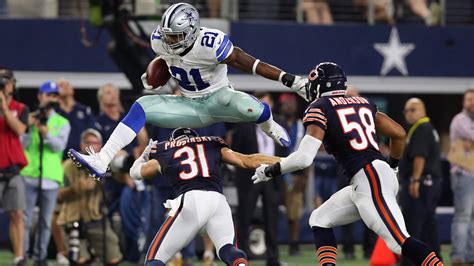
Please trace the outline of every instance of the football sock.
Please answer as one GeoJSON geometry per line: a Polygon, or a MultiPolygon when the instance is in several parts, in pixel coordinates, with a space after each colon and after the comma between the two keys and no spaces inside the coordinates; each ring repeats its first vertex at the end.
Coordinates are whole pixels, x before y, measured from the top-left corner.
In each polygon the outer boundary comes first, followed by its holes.
{"type": "Polygon", "coordinates": [[[248,266],[247,256],[246,255],[242,250],[238,249],[233,245],[229,244],[225,244],[219,251],[219,256],[227,265],[232,266],[248,266]]]}
{"type": "Polygon", "coordinates": [[[159,260],[147,260],[145,264],[145,266],[165,266],[166,264],[159,260]]]}
{"type": "Polygon", "coordinates": [[[99,153],[102,162],[108,165],[117,153],[127,145],[131,143],[136,136],[140,129],[144,127],[146,120],[145,112],[141,106],[136,101],[130,109],[128,113],[114,130],[110,137],[99,153]]]}
{"type": "Polygon", "coordinates": [[[312,229],[315,241],[316,251],[317,256],[320,266],[336,266],[337,249],[337,245],[333,230],[332,228],[325,228],[314,226],[313,225],[312,229]]]}
{"type": "Polygon", "coordinates": [[[262,106],[263,104],[263,109],[262,113],[256,122],[258,124],[263,123],[269,120],[273,121],[271,111],[269,105],[266,103],[261,101],[262,106]]]}
{"type": "Polygon", "coordinates": [[[114,130],[110,137],[100,151],[99,154],[102,162],[108,165],[115,155],[127,145],[133,141],[137,134],[129,127],[124,124],[121,121],[118,126],[114,130]]]}
{"type": "Polygon", "coordinates": [[[427,266],[442,266],[443,262],[440,259],[432,249],[422,242],[413,237],[409,237],[402,245],[402,255],[412,260],[416,265],[427,266]]]}

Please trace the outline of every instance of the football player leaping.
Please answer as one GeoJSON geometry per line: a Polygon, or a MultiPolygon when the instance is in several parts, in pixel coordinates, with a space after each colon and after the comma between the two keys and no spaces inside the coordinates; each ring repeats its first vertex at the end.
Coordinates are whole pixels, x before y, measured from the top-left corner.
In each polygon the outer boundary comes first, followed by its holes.
{"type": "MultiPolygon", "coordinates": [[[[89,155],[83,155],[74,150],[70,150],[69,155],[78,167],[84,167],[91,175],[102,178],[110,162],[117,152],[130,143],[146,122],[165,128],[188,127],[196,128],[203,127],[216,122],[256,122],[264,132],[280,145],[288,146],[291,142],[285,129],[273,121],[272,115],[268,105],[243,92],[234,91],[227,77],[227,65],[273,80],[282,82],[303,97],[307,97],[304,88],[306,79],[285,72],[277,68],[252,57],[239,48],[234,46],[227,35],[218,30],[200,27],[199,14],[193,6],[185,3],[178,3],[169,7],[164,14],[160,24],[151,35],[151,46],[158,56],[166,61],[172,76],[178,81],[183,96],[156,95],[140,97],[133,105],[126,116],[116,128],[100,152],[96,154],[92,151],[89,155]]],[[[146,80],[146,76],[142,76],[142,80],[146,80]]]]}
{"type": "Polygon", "coordinates": [[[248,266],[246,254],[234,245],[234,229],[231,210],[223,194],[221,164],[226,163],[239,167],[249,169],[254,169],[263,163],[275,163],[279,161],[278,157],[257,154],[245,155],[232,151],[220,137],[198,136],[194,130],[187,128],[179,128],[174,130],[169,140],[156,144],[156,152],[150,152],[154,143],[151,142],[140,158],[136,160],[130,170],[130,175],[137,179],[153,177],[161,173],[171,185],[176,198],[168,201],[166,205],[171,209],[168,217],[157,233],[147,252],[145,266],[164,266],[174,254],[188,244],[202,228],[206,229],[207,233],[214,244],[219,258],[230,266],[248,266]]]}
{"type": "Polygon", "coordinates": [[[279,175],[308,167],[313,161],[323,141],[327,151],[335,156],[337,162],[343,165],[347,175],[351,177],[351,184],[336,193],[312,213],[309,222],[314,234],[317,255],[320,265],[335,266],[337,246],[332,228],[362,219],[367,226],[381,237],[392,251],[398,254],[402,254],[412,260],[416,265],[429,266],[444,265],[431,248],[414,238],[409,236],[399,207],[396,201],[396,195],[398,191],[398,180],[392,168],[396,168],[404,148],[405,130],[386,115],[377,111],[376,104],[363,97],[345,97],[346,89],[346,76],[340,67],[333,63],[320,63],[309,75],[307,90],[310,100],[314,100],[307,109],[303,121],[307,132],[302,140],[297,151],[273,165],[259,167],[253,177],[255,184],[279,175]],[[379,151],[376,134],[377,132],[390,138],[390,158],[386,161],[379,151]]]}

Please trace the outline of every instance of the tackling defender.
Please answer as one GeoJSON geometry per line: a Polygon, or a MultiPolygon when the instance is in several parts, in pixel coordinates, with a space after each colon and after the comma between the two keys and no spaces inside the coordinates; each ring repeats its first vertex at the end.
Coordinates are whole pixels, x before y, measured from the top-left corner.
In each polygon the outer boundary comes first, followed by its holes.
{"type": "Polygon", "coordinates": [[[352,177],[350,185],[340,190],[318,208],[312,212],[309,222],[314,234],[319,265],[330,266],[336,265],[337,246],[332,228],[362,219],[367,226],[381,237],[392,251],[410,258],[416,265],[431,266],[444,265],[432,249],[408,234],[400,209],[396,201],[398,190],[398,180],[392,168],[396,168],[405,145],[405,130],[386,115],[378,111],[374,103],[363,97],[345,97],[346,89],[346,76],[340,67],[333,63],[322,63],[309,73],[309,81],[306,87],[309,100],[314,100],[307,109],[303,121],[307,132],[302,140],[297,151],[272,166],[260,166],[253,177],[254,183],[268,180],[276,176],[308,167],[313,161],[323,140],[327,151],[335,156],[337,161],[343,165],[348,176],[352,177]],[[390,138],[390,156],[387,162],[380,152],[376,138],[377,132],[390,138]]]}
{"type": "MultiPolygon", "coordinates": [[[[277,68],[252,57],[239,48],[234,46],[227,35],[219,30],[201,27],[198,12],[193,6],[185,3],[178,3],[169,7],[164,14],[161,22],[151,35],[151,46],[158,56],[166,61],[171,74],[178,82],[183,96],[157,95],[140,97],[133,105],[127,115],[116,128],[100,152],[96,154],[92,152],[88,155],[83,155],[72,149],[68,154],[79,167],[84,167],[93,177],[102,178],[110,162],[117,152],[127,145],[135,138],[137,133],[147,122],[157,126],[167,128],[186,127],[199,128],[218,122],[256,122],[262,130],[276,142],[283,146],[290,146],[290,140],[286,130],[274,121],[269,106],[264,103],[245,93],[233,90],[227,76],[227,64],[245,72],[256,74],[269,79],[281,82],[303,97],[307,97],[304,88],[307,79],[284,72],[277,68]]],[[[145,88],[151,88],[146,82],[146,73],[142,77],[145,88]]]]}
{"type": "Polygon", "coordinates": [[[145,266],[164,266],[171,258],[177,252],[189,243],[201,229],[205,228],[216,249],[220,259],[228,265],[237,266],[244,266],[248,265],[245,253],[234,246],[234,228],[232,220],[231,210],[223,194],[221,166],[223,162],[242,168],[253,169],[264,163],[275,163],[279,161],[278,157],[268,156],[259,154],[245,155],[235,152],[228,148],[224,141],[218,137],[199,136],[194,130],[187,128],[177,128],[171,135],[170,140],[158,143],[150,141],[149,145],[140,158],[136,160],[130,170],[130,175],[137,179],[154,177],[161,172],[171,185],[177,197],[173,200],[169,200],[165,203],[171,210],[168,217],[156,235],[148,250],[145,266]],[[156,152],[149,152],[156,148],[156,152]]]}

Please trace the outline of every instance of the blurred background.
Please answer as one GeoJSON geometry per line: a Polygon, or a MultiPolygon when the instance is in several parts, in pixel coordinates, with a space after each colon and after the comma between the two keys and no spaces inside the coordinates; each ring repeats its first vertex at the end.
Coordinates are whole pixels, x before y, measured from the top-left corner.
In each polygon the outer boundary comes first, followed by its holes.
{"type": "MultiPolygon", "coordinates": [[[[318,62],[335,61],[345,70],[351,88],[361,95],[375,101],[379,108],[408,129],[410,125],[405,121],[404,110],[406,101],[414,96],[425,102],[427,116],[438,133],[442,171],[440,191],[435,203],[437,231],[445,260],[450,261],[452,220],[454,215],[451,165],[446,158],[450,149],[450,126],[454,117],[463,110],[463,100],[466,90],[474,88],[474,1],[468,0],[196,0],[187,2],[195,5],[200,12],[202,26],[219,29],[228,34],[233,43],[257,58],[304,77],[318,62]]],[[[73,98],[89,108],[95,120],[104,112],[101,108],[99,89],[109,82],[118,92],[119,101],[125,110],[140,96],[149,92],[143,90],[140,77],[154,56],[149,43],[150,34],[159,22],[164,10],[177,1],[143,0],[0,0],[0,67],[12,70],[16,79],[14,97],[34,111],[38,108],[37,90],[44,81],[65,79],[74,90],[73,98]]],[[[313,166],[307,171],[305,184],[301,190],[303,214],[296,221],[300,224],[297,240],[292,240],[286,215],[290,207],[281,202],[277,237],[283,254],[282,261],[290,265],[315,265],[310,246],[306,246],[294,258],[287,249],[286,244],[312,244],[312,237],[307,221],[310,212],[340,187],[345,181],[331,156],[321,151],[313,166]]],[[[306,106],[304,100],[285,97],[286,86],[229,68],[229,77],[235,89],[257,94],[268,92],[275,113],[280,113],[284,118],[301,116],[306,106]],[[296,106],[294,113],[286,114],[284,109],[288,104],[296,106]]],[[[138,263],[147,236],[144,228],[136,240],[137,254],[127,254],[123,220],[127,206],[113,206],[119,204],[125,187],[151,195],[154,183],[146,184],[144,190],[119,177],[117,187],[103,193],[108,197],[105,211],[120,239],[120,248],[127,263],[138,263]]],[[[359,251],[366,238],[362,224],[358,223],[348,234],[354,237],[343,243],[345,233],[337,230],[339,242],[347,246],[356,244],[356,252],[350,250],[340,256],[347,265],[367,265],[373,249],[359,251]]],[[[262,218],[257,209],[250,234],[251,258],[264,259],[266,251],[262,218]]],[[[1,265],[9,265],[13,257],[8,233],[9,215],[0,209],[0,227],[1,265]]],[[[237,209],[239,192],[234,183],[235,173],[231,169],[227,175],[226,192],[230,204],[237,209]]],[[[218,133],[231,141],[233,125],[224,125],[218,133]]],[[[286,177],[283,191],[289,192],[294,184],[291,177],[286,177]]],[[[148,209],[137,215],[142,224],[148,223],[148,209]]],[[[59,263],[53,246],[50,252],[51,263],[59,263]]],[[[474,218],[471,218],[467,228],[474,238],[474,218]]],[[[200,239],[195,249],[200,257],[204,249],[200,239]]],[[[156,136],[157,129],[147,128],[149,137],[156,136]]],[[[106,131],[94,122],[89,125],[99,130],[101,134],[106,131]]],[[[72,131],[76,120],[70,120],[72,131]]],[[[105,141],[109,135],[102,135],[105,141]]]]}

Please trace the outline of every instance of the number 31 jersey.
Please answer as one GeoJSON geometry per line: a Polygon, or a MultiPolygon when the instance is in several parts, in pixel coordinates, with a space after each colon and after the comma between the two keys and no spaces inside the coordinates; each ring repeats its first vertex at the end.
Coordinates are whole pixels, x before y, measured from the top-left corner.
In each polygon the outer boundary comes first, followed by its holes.
{"type": "Polygon", "coordinates": [[[341,97],[323,97],[312,102],[306,110],[303,120],[305,127],[311,124],[315,125],[325,130],[325,134],[323,142],[327,152],[333,155],[338,163],[342,164],[347,175],[351,177],[367,164],[377,159],[386,160],[379,151],[379,147],[377,141],[375,126],[375,117],[377,112],[377,108],[375,104],[369,100],[363,97],[341,97]]]}
{"type": "Polygon", "coordinates": [[[183,140],[171,141],[166,141],[158,143],[156,153],[150,154],[150,158],[158,160],[161,166],[161,173],[171,185],[176,197],[177,196],[191,190],[215,191],[223,194],[223,177],[221,169],[221,149],[227,146],[224,140],[218,137],[213,137],[203,136],[183,140]]]}
{"type": "Polygon", "coordinates": [[[178,81],[182,93],[188,97],[199,97],[214,91],[220,88],[230,86],[227,74],[227,64],[220,64],[224,60],[233,52],[234,47],[228,36],[221,31],[202,27],[198,36],[190,51],[183,56],[168,53],[163,46],[162,36],[159,35],[156,29],[151,35],[151,46],[155,53],[161,58],[165,60],[169,68],[171,75],[178,81]]]}

